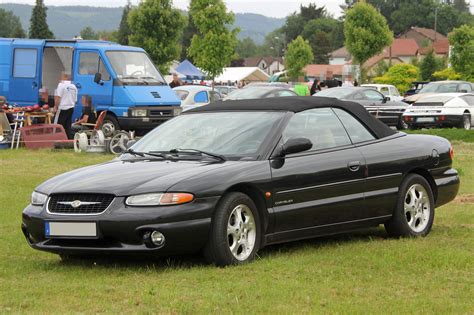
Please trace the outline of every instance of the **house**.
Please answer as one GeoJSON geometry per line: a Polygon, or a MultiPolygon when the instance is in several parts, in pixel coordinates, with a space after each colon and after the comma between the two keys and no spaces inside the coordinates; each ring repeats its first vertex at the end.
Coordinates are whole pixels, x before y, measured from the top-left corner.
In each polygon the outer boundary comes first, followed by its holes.
{"type": "Polygon", "coordinates": [[[351,56],[346,47],[342,47],[334,51],[329,54],[329,64],[332,65],[342,65],[347,63],[351,60],[351,56]]]}
{"type": "Polygon", "coordinates": [[[267,56],[265,57],[257,57],[245,58],[243,64],[246,67],[257,67],[269,75],[285,70],[283,59],[284,58],[278,57],[267,56]]]}
{"type": "Polygon", "coordinates": [[[432,44],[426,47],[423,47],[419,49],[419,54],[420,56],[424,56],[427,54],[431,51],[433,51],[436,57],[440,57],[441,58],[445,57],[449,57],[450,52],[450,48],[449,41],[447,38],[442,38],[444,39],[439,39],[435,40],[432,44]]]}
{"type": "Polygon", "coordinates": [[[415,40],[420,47],[424,47],[432,44],[434,41],[442,39],[448,39],[443,35],[436,31],[432,29],[417,27],[411,27],[409,30],[399,35],[398,38],[410,38],[415,40]]]}

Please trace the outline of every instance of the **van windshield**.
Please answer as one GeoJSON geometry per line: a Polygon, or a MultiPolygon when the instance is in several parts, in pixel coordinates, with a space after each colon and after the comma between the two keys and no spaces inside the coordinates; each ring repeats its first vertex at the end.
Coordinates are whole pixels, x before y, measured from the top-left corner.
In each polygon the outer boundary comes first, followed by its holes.
{"type": "Polygon", "coordinates": [[[108,51],[106,54],[119,80],[126,85],[165,85],[166,83],[162,76],[145,53],[141,52],[125,51],[108,51]]]}

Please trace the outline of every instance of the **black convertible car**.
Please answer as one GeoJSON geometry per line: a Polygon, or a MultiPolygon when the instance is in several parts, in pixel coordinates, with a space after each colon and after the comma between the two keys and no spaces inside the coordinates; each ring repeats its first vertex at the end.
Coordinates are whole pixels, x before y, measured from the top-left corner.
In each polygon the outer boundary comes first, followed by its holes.
{"type": "Polygon", "coordinates": [[[389,236],[426,236],[432,227],[435,208],[450,201],[456,196],[459,186],[458,174],[452,167],[453,152],[450,143],[442,138],[424,135],[408,135],[394,131],[377,120],[358,104],[330,98],[302,97],[279,98],[216,103],[192,110],[159,126],[132,146],[126,153],[109,162],[72,171],[53,178],[38,186],[33,193],[31,203],[23,212],[22,230],[28,242],[33,248],[59,254],[64,258],[85,255],[123,252],[159,255],[202,251],[208,260],[218,265],[238,264],[250,261],[264,245],[342,232],[384,224],[389,236]]]}

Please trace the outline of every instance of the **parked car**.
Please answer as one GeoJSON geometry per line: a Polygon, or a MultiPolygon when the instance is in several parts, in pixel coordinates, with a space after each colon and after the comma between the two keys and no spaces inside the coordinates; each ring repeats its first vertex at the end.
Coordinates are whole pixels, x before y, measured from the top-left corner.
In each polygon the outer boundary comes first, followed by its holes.
{"type": "Polygon", "coordinates": [[[265,85],[261,86],[249,86],[245,88],[236,90],[232,92],[226,97],[225,96],[224,101],[232,100],[255,99],[263,98],[280,97],[296,96],[296,93],[290,89],[265,85]]]}
{"type": "Polygon", "coordinates": [[[212,88],[206,86],[200,85],[185,85],[172,88],[181,100],[181,107],[183,111],[185,111],[197,107],[203,106],[215,101],[221,100],[222,98],[221,94],[216,90],[213,91],[212,88]]]}
{"type": "Polygon", "coordinates": [[[220,93],[223,97],[227,96],[229,93],[237,89],[238,88],[234,86],[230,86],[218,85],[220,86],[215,86],[215,90],[220,93]]]}
{"type": "Polygon", "coordinates": [[[372,114],[381,121],[387,125],[396,127],[398,129],[405,129],[407,126],[401,117],[407,107],[406,103],[398,101],[387,100],[385,96],[379,92],[369,87],[338,87],[323,90],[313,95],[315,97],[332,97],[343,100],[349,100],[361,104],[372,114]]]}
{"type": "Polygon", "coordinates": [[[431,231],[436,208],[455,199],[459,186],[458,173],[452,168],[453,150],[448,140],[428,135],[410,135],[396,132],[373,117],[360,104],[321,97],[290,97],[255,100],[218,102],[190,110],[158,127],[139,140],[121,156],[109,162],[72,171],[52,178],[35,188],[30,204],[23,211],[22,230],[30,247],[62,255],[63,259],[76,255],[119,253],[162,255],[203,252],[208,260],[220,266],[249,262],[266,245],[377,226],[383,223],[390,236],[425,236],[431,231]]]}
{"type": "Polygon", "coordinates": [[[405,102],[411,104],[425,97],[436,94],[443,93],[470,93],[474,91],[474,86],[472,83],[465,81],[435,81],[437,82],[432,82],[423,87],[417,94],[408,97],[404,99],[405,102]]]}
{"type": "Polygon", "coordinates": [[[442,94],[437,94],[426,97],[409,106],[403,115],[405,121],[412,129],[423,127],[455,127],[470,130],[473,124],[474,114],[474,94],[466,93],[446,93],[442,94]]]}
{"type": "Polygon", "coordinates": [[[243,88],[258,87],[276,87],[289,89],[293,89],[294,86],[291,84],[284,82],[251,82],[243,87],[243,88]]]}
{"type": "Polygon", "coordinates": [[[426,85],[431,82],[425,81],[414,81],[416,82],[412,82],[412,87],[408,90],[405,92],[403,97],[406,98],[409,96],[416,94],[426,85]]]}
{"type": "Polygon", "coordinates": [[[398,90],[395,86],[386,84],[364,84],[360,86],[374,89],[383,94],[387,99],[387,100],[398,101],[402,101],[403,99],[398,90]]]}

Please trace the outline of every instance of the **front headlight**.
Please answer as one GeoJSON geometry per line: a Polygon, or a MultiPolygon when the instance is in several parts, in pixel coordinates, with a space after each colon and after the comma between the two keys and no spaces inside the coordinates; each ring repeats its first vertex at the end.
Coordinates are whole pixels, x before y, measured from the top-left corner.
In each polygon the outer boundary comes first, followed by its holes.
{"type": "Polygon", "coordinates": [[[194,199],[193,195],[189,193],[151,193],[147,194],[134,195],[127,197],[125,201],[126,205],[131,206],[154,206],[171,205],[175,205],[182,204],[190,202],[194,199]]]}
{"type": "Polygon", "coordinates": [[[182,112],[182,108],[175,108],[173,114],[175,116],[179,116],[182,112]]]}
{"type": "Polygon", "coordinates": [[[34,191],[33,192],[31,196],[31,204],[37,206],[43,206],[45,203],[47,199],[47,195],[34,191]]]}
{"type": "Polygon", "coordinates": [[[146,117],[147,115],[147,110],[145,109],[132,109],[131,111],[131,115],[135,117],[146,117]]]}

